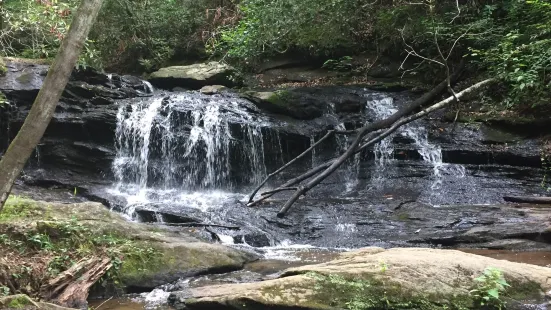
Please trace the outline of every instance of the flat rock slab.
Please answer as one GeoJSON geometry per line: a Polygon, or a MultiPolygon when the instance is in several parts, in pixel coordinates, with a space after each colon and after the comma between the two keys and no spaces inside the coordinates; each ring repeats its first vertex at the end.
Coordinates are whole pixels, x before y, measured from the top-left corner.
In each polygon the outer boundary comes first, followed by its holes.
{"type": "Polygon", "coordinates": [[[228,87],[233,87],[237,84],[233,78],[235,71],[232,67],[218,62],[210,62],[204,63],[183,66],[174,66],[162,68],[159,70],[151,74],[149,79],[151,83],[160,88],[169,89],[176,87],[181,87],[191,89],[199,89],[208,85],[222,85],[228,87]]]}
{"type": "MultiPolygon", "coordinates": [[[[469,293],[475,284],[474,278],[480,276],[488,267],[498,268],[511,286],[506,295],[514,296],[518,301],[527,297],[537,298],[542,296],[551,289],[551,268],[499,260],[453,250],[406,248],[385,250],[381,248],[366,248],[351,252],[343,253],[336,259],[326,263],[288,269],[277,279],[253,283],[208,286],[172,293],[169,299],[177,309],[272,309],[298,308],[303,309],[341,309],[346,307],[346,301],[353,302],[355,300],[372,301],[374,308],[379,299],[369,297],[383,289],[385,298],[391,307],[399,302],[408,302],[414,305],[419,302],[429,303],[433,305],[472,306],[474,300],[469,293]],[[355,292],[362,296],[355,296],[350,292],[355,292]],[[336,292],[342,295],[329,296],[336,292]]],[[[364,309],[379,309],[368,307],[364,309]]]]}

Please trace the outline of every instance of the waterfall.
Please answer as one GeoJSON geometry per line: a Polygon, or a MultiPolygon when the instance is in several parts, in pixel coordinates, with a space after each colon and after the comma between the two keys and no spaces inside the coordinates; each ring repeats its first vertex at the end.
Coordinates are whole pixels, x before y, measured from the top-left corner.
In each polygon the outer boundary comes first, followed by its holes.
{"type": "MultiPolygon", "coordinates": [[[[418,122],[414,122],[401,127],[397,133],[393,134],[379,142],[374,147],[374,152],[376,167],[375,174],[373,179],[379,182],[384,179],[384,171],[392,164],[394,149],[392,141],[395,134],[400,134],[407,137],[412,140],[424,162],[429,163],[432,167],[432,179],[431,190],[436,190],[441,187],[443,176],[448,175],[461,178],[465,176],[465,168],[461,165],[443,164],[442,153],[440,146],[433,144],[428,141],[428,132],[426,128],[418,122]]],[[[385,119],[398,111],[394,104],[394,100],[389,97],[385,97],[378,99],[368,100],[367,108],[373,112],[377,120],[385,119]]]]}
{"type": "Polygon", "coordinates": [[[441,147],[433,144],[428,141],[428,133],[425,127],[415,124],[408,124],[401,132],[413,140],[417,148],[418,153],[419,153],[424,161],[430,163],[433,168],[433,182],[430,189],[434,190],[439,189],[442,184],[442,180],[443,174],[448,174],[457,177],[465,177],[465,168],[461,165],[443,164],[441,147]]]}
{"type": "MultiPolygon", "coordinates": [[[[374,152],[376,168],[375,173],[372,178],[376,185],[385,179],[384,173],[385,169],[390,165],[393,159],[394,148],[392,142],[394,135],[390,135],[378,143],[374,146],[374,152]]],[[[395,107],[393,98],[389,97],[383,97],[383,98],[368,100],[367,105],[367,109],[373,111],[376,120],[381,120],[387,118],[398,111],[395,107]]]]}
{"type": "Polygon", "coordinates": [[[114,161],[113,168],[119,191],[138,196],[147,201],[153,196],[160,196],[163,190],[167,193],[218,190],[231,190],[237,185],[258,183],[266,176],[264,149],[263,120],[249,111],[254,108],[232,98],[210,97],[196,93],[189,92],[169,95],[135,99],[121,102],[117,113],[116,145],[117,155],[114,161]]]}

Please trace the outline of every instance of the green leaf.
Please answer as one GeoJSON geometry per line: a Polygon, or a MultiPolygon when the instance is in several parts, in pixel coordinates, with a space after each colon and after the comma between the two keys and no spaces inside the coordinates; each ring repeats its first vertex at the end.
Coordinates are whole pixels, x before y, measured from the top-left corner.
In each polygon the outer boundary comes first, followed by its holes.
{"type": "Polygon", "coordinates": [[[496,299],[499,299],[499,292],[497,288],[493,288],[495,289],[491,289],[487,291],[487,294],[492,297],[496,299]]]}

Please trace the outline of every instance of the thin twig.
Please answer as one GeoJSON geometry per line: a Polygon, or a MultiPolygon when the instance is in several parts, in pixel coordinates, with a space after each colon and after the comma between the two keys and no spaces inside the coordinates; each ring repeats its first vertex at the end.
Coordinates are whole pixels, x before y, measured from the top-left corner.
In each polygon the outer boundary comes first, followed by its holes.
{"type": "MultiPolygon", "coordinates": [[[[253,202],[254,198],[260,189],[274,176],[280,173],[286,169],[294,163],[308,154],[316,147],[337,132],[335,130],[331,130],[326,133],[326,135],[312,145],[302,153],[278,169],[267,176],[262,183],[257,186],[254,190],[249,197],[248,206],[253,206],[252,202],[253,202]]],[[[341,133],[343,132],[338,132],[341,133]]]]}
{"type": "Polygon", "coordinates": [[[95,310],[99,310],[102,306],[114,298],[113,297],[112,295],[111,297],[104,301],[98,306],[93,309],[95,310]]]}
{"type": "Polygon", "coordinates": [[[241,228],[237,226],[232,226],[215,224],[203,223],[163,223],[162,225],[168,226],[183,227],[211,227],[224,228],[232,230],[240,230],[241,228]]]}

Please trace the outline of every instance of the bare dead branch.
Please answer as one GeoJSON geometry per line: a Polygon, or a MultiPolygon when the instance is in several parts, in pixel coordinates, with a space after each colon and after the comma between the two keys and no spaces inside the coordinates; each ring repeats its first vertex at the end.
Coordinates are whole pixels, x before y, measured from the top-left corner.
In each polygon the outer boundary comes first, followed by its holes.
{"type": "MultiPolygon", "coordinates": [[[[330,164],[334,161],[332,160],[331,160],[311,169],[305,173],[299,176],[289,180],[284,184],[279,187],[280,188],[290,187],[299,183],[309,178],[330,166],[330,164]]],[[[259,204],[274,195],[272,194],[268,194],[264,196],[255,201],[251,202],[247,204],[248,207],[252,207],[259,204]]]]}
{"type": "Polygon", "coordinates": [[[456,0],[456,7],[458,12],[457,13],[450,22],[451,25],[455,20],[456,19],[461,15],[461,11],[459,3],[459,0],[456,0]]]}
{"type": "Polygon", "coordinates": [[[268,191],[261,193],[262,196],[270,195],[274,195],[273,194],[285,191],[290,191],[299,189],[296,187],[284,187],[282,188],[278,188],[274,190],[268,191]]]}
{"type": "MultiPolygon", "coordinates": [[[[447,88],[447,80],[443,81],[432,90],[416,100],[409,105],[395,113],[386,119],[374,122],[363,127],[358,131],[358,135],[346,151],[333,161],[331,161],[329,166],[322,172],[307,183],[299,188],[289,199],[278,213],[278,217],[283,217],[294,203],[303,195],[312,188],[323,181],[326,178],[338,169],[346,160],[357,153],[357,149],[365,136],[372,132],[389,127],[403,117],[410,114],[418,108],[432,101],[438,95],[447,88]]],[[[460,74],[462,70],[458,70],[451,78],[456,79],[460,74]]]]}
{"type": "Polygon", "coordinates": [[[242,229],[238,226],[232,226],[215,224],[203,223],[163,223],[162,225],[166,226],[185,227],[212,227],[223,228],[231,230],[238,230],[242,229]]]}
{"type": "MultiPolygon", "coordinates": [[[[262,187],[274,176],[280,173],[286,169],[294,163],[308,154],[316,147],[329,138],[337,131],[331,130],[326,133],[326,135],[319,140],[302,153],[286,164],[267,176],[261,184],[257,186],[251,194],[248,201],[249,205],[252,203],[255,196],[262,187]]],[[[343,133],[342,131],[338,133],[343,133]]]]}

